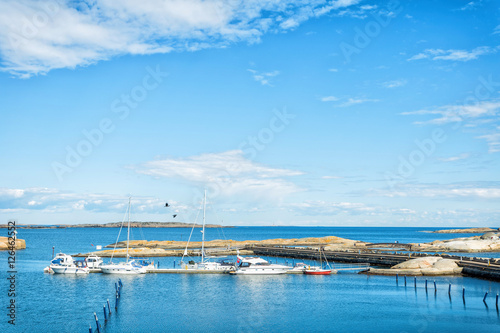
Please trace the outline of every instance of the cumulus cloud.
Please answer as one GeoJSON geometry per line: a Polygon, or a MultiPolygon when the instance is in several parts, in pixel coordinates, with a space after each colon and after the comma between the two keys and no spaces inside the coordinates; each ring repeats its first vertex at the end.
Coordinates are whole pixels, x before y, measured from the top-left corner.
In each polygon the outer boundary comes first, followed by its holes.
{"type": "Polygon", "coordinates": [[[176,178],[186,180],[198,186],[203,186],[211,189],[218,194],[228,197],[245,194],[255,197],[278,199],[301,190],[295,184],[288,180],[289,177],[298,176],[304,174],[299,171],[268,167],[254,162],[246,158],[241,150],[235,150],[219,153],[208,153],[186,158],[172,158],[150,161],[138,166],[131,167],[139,173],[157,177],[176,178]]]}
{"type": "Polygon", "coordinates": [[[174,50],[183,51],[193,51],[213,47],[225,47],[232,43],[244,41],[252,43],[258,42],[263,34],[281,32],[294,28],[309,18],[323,15],[337,9],[357,4],[361,0],[308,0],[299,2],[291,0],[215,0],[211,1],[195,0],[163,0],[121,1],[103,0],[69,1],[5,0],[0,2],[0,53],[2,57],[2,69],[20,77],[28,77],[55,69],[90,65],[99,61],[126,54],[139,55],[170,52],[174,50]]]}

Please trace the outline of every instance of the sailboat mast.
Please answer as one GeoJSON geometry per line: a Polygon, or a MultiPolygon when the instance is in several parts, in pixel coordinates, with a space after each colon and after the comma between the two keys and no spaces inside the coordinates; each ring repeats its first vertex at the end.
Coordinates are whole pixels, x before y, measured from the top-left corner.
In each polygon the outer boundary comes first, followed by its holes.
{"type": "Polygon", "coordinates": [[[201,256],[202,256],[201,260],[202,264],[204,261],[204,250],[205,232],[205,219],[206,201],[206,188],[204,191],[203,211],[203,217],[202,236],[202,243],[201,256]]]}
{"type": "Polygon", "coordinates": [[[128,214],[128,223],[127,240],[126,256],[126,260],[128,263],[129,259],[129,247],[130,229],[130,213],[131,203],[131,199],[129,196],[128,214]]]}

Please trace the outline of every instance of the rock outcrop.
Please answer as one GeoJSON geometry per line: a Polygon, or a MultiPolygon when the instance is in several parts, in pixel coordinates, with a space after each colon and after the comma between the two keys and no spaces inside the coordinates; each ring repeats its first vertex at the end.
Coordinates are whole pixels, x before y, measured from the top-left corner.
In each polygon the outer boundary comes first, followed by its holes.
{"type": "MultiPolygon", "coordinates": [[[[3,250],[8,250],[12,248],[9,245],[9,238],[7,237],[0,237],[0,251],[3,250]]],[[[25,249],[26,247],[26,245],[25,240],[21,239],[16,239],[15,244],[15,248],[16,250],[21,249],[25,249]]]]}
{"type": "Polygon", "coordinates": [[[455,275],[461,274],[462,270],[457,264],[455,260],[448,259],[444,259],[441,257],[423,257],[409,260],[394,266],[389,269],[382,269],[370,268],[367,274],[382,275],[397,275],[420,276],[455,275]]]}
{"type": "Polygon", "coordinates": [[[494,229],[487,227],[481,227],[479,228],[475,228],[455,229],[447,229],[441,230],[431,231],[431,233],[478,233],[495,232],[500,230],[498,229],[494,229]]]}

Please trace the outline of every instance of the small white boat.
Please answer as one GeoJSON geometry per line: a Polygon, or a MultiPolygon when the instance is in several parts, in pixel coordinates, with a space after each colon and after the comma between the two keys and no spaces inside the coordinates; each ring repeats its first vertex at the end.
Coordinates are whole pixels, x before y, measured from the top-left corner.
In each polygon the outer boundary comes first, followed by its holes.
{"type": "Polygon", "coordinates": [[[56,274],[88,274],[90,270],[86,265],[84,260],[80,261],[76,261],[69,255],[64,254],[59,252],[51,262],[50,266],[48,271],[51,271],[56,274]]]}
{"type": "Polygon", "coordinates": [[[261,258],[257,257],[243,257],[237,256],[238,260],[236,263],[236,269],[230,272],[230,274],[247,275],[271,275],[284,274],[291,270],[291,267],[283,265],[269,263],[269,262],[261,258]]]}

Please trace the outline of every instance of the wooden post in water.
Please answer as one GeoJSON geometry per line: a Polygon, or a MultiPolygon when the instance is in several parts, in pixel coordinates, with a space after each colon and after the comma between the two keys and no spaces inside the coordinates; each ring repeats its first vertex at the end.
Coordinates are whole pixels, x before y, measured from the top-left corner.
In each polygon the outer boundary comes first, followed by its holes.
{"type": "Polygon", "coordinates": [[[498,305],[499,295],[497,292],[496,297],[496,307],[498,311],[498,305]]]}
{"type": "Polygon", "coordinates": [[[110,303],[109,304],[109,299],[107,299],[108,310],[109,314],[111,314],[110,303]]]}
{"type": "Polygon", "coordinates": [[[425,283],[425,289],[427,293],[428,287],[428,281],[426,278],[425,283]]]}
{"type": "Polygon", "coordinates": [[[94,315],[96,323],[97,328],[97,332],[100,333],[100,327],[99,323],[98,318],[95,312],[94,311],[94,315]]]}
{"type": "Polygon", "coordinates": [[[483,301],[486,305],[486,300],[488,293],[489,292],[486,292],[483,299],[483,301]]]}
{"type": "Polygon", "coordinates": [[[434,284],[435,292],[437,292],[437,287],[436,282],[434,279],[434,284]]]}
{"type": "Polygon", "coordinates": [[[398,286],[398,272],[396,275],[396,283],[398,286]]]}
{"type": "Polygon", "coordinates": [[[406,278],[406,274],[404,277],[404,284],[406,288],[407,283],[406,278]]]}
{"type": "Polygon", "coordinates": [[[448,294],[451,295],[451,284],[450,282],[448,290],[448,294]]]}
{"type": "Polygon", "coordinates": [[[462,294],[464,305],[465,303],[465,287],[463,287],[463,291],[462,294]]]}
{"type": "Polygon", "coordinates": [[[93,333],[90,323],[89,326],[89,333],[93,333]]]}
{"type": "Polygon", "coordinates": [[[115,312],[118,308],[118,302],[119,298],[118,296],[118,292],[116,292],[115,303],[115,312]]]}
{"type": "Polygon", "coordinates": [[[106,323],[107,319],[107,314],[106,307],[107,306],[103,305],[103,310],[105,321],[106,323]]]}
{"type": "Polygon", "coordinates": [[[414,287],[416,291],[417,285],[417,281],[415,276],[414,279],[414,287]]]}

